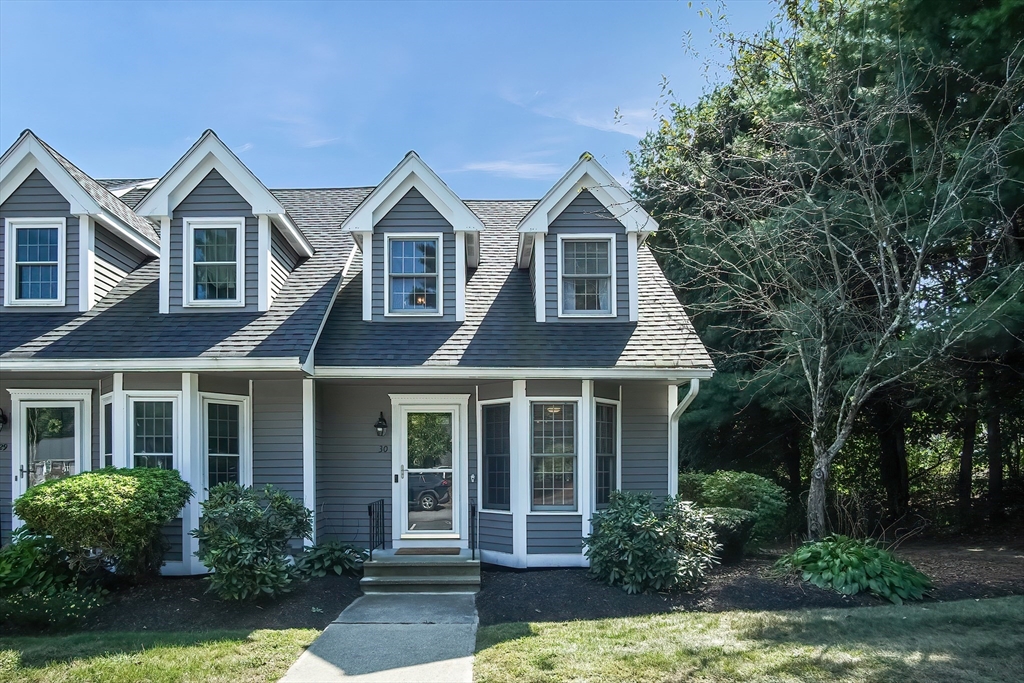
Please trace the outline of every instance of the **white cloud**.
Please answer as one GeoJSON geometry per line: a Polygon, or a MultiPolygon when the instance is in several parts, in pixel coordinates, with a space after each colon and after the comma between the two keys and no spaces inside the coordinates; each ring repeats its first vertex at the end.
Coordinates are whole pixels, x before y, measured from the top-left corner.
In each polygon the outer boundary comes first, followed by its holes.
{"type": "Polygon", "coordinates": [[[235,149],[236,153],[240,154],[246,152],[250,150],[254,147],[253,143],[248,142],[235,149]]]}
{"type": "Polygon", "coordinates": [[[488,173],[500,176],[521,179],[546,179],[559,177],[565,169],[556,164],[551,163],[521,162],[501,160],[497,161],[473,162],[463,165],[458,171],[476,171],[488,173]]]}
{"type": "Polygon", "coordinates": [[[540,116],[569,122],[573,124],[606,132],[620,133],[639,139],[645,135],[653,119],[653,110],[641,108],[604,108],[594,104],[565,101],[545,101],[545,93],[539,90],[523,98],[507,90],[498,94],[503,100],[540,116]]]}
{"type": "Polygon", "coordinates": [[[309,140],[301,144],[302,147],[307,148],[318,148],[333,144],[341,140],[340,136],[339,137],[323,138],[309,140]]]}

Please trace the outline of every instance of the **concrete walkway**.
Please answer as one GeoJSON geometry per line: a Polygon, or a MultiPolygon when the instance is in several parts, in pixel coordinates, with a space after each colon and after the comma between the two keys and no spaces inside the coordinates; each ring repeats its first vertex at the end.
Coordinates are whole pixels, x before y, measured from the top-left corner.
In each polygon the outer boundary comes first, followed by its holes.
{"type": "Polygon", "coordinates": [[[279,683],[385,682],[422,683],[472,683],[473,656],[478,622],[474,595],[470,594],[369,594],[357,599],[343,611],[295,662],[279,683]]]}

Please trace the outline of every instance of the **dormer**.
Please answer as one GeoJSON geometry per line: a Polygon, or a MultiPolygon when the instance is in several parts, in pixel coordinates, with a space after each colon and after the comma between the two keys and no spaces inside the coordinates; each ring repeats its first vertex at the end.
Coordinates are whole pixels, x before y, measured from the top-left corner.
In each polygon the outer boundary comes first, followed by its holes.
{"type": "Polygon", "coordinates": [[[0,299],[5,309],[32,312],[86,312],[129,273],[149,259],[159,255],[159,238],[153,225],[136,214],[119,199],[27,129],[0,159],[0,299]]]}
{"type": "Polygon", "coordinates": [[[414,151],[410,151],[398,165],[371,193],[342,224],[342,229],[352,235],[362,253],[363,321],[383,322],[419,320],[426,321],[461,322],[465,320],[465,285],[468,271],[479,264],[480,233],[483,229],[483,223],[422,160],[414,151]]]}
{"type": "Polygon", "coordinates": [[[285,278],[302,260],[313,255],[313,248],[277,199],[216,135],[208,129],[193,146],[155,185],[136,207],[136,213],[161,224],[160,313],[234,310],[250,312],[268,311],[285,278]]]}
{"type": "Polygon", "coordinates": [[[519,223],[518,267],[530,270],[537,322],[565,322],[600,321],[635,322],[638,318],[637,258],[639,246],[647,235],[657,229],[657,224],[589,153],[584,153],[576,163],[519,223]]]}

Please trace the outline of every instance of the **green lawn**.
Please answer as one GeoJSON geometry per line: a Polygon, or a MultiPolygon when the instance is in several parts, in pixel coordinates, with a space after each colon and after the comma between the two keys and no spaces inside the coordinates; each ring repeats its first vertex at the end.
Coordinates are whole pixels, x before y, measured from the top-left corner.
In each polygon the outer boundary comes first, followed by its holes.
{"type": "Polygon", "coordinates": [[[555,623],[503,624],[479,629],[475,678],[482,683],[515,682],[649,681],[871,681],[901,683],[955,681],[982,683],[1024,680],[1024,597],[914,606],[780,612],[682,613],[642,617],[555,623]]]}
{"type": "Polygon", "coordinates": [[[62,636],[10,638],[0,638],[0,681],[102,683],[209,681],[239,683],[277,681],[305,648],[320,632],[311,628],[286,630],[226,631],[194,633],[84,633],[62,636]]]}

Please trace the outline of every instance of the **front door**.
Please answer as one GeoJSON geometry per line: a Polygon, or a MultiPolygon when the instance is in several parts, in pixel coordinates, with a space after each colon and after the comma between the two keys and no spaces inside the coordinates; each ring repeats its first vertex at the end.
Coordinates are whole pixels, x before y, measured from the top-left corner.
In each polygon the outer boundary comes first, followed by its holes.
{"type": "Polygon", "coordinates": [[[399,534],[402,540],[460,539],[461,508],[466,488],[463,476],[462,412],[459,405],[429,403],[400,405],[397,416],[400,421],[397,437],[398,484],[395,504],[401,511],[399,534]]]}

